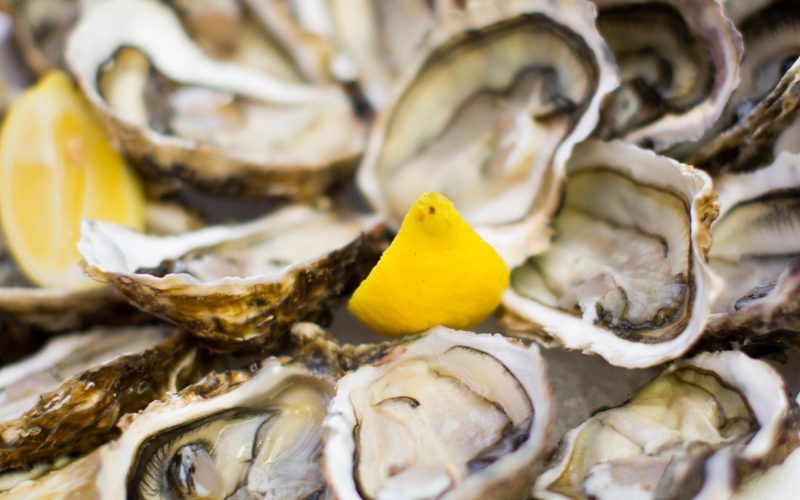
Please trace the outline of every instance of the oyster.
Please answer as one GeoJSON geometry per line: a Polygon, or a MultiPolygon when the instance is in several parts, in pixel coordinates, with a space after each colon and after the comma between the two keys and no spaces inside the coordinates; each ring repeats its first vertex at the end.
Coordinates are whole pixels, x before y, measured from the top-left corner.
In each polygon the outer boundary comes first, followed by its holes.
{"type": "Polygon", "coordinates": [[[334,82],[330,67],[334,49],[328,41],[305,29],[292,15],[292,7],[299,9],[305,7],[305,2],[293,7],[283,0],[169,0],[179,14],[187,31],[202,49],[212,57],[235,62],[256,68],[287,81],[334,82]]]}
{"type": "Polygon", "coordinates": [[[365,498],[482,498],[486,496],[512,498],[523,494],[530,486],[537,461],[545,450],[548,430],[552,419],[551,389],[546,381],[544,363],[536,346],[527,346],[499,335],[476,334],[435,327],[417,339],[387,350],[383,356],[340,379],[324,425],[326,433],[323,464],[331,494],[342,500],[365,498]]]}
{"type": "Polygon", "coordinates": [[[312,498],[325,488],[319,466],[322,445],[322,423],[328,402],[333,393],[333,383],[327,379],[318,377],[301,366],[282,364],[274,359],[269,361],[254,375],[236,372],[225,375],[212,375],[162,402],[154,403],[138,415],[131,415],[121,424],[123,431],[121,437],[100,451],[100,469],[96,483],[100,498],[116,499],[121,498],[312,498]]]}
{"type": "Polygon", "coordinates": [[[680,356],[700,338],[720,285],[706,261],[710,240],[709,226],[716,216],[718,209],[710,178],[700,171],[625,143],[588,141],[577,148],[567,167],[566,191],[562,205],[553,222],[555,233],[551,246],[544,252],[531,254],[526,262],[512,270],[511,285],[503,297],[504,316],[501,320],[512,331],[536,336],[568,348],[601,355],[612,364],[630,367],[652,366],[680,356]]]}
{"type": "Polygon", "coordinates": [[[333,62],[338,65],[340,78],[349,76],[350,72],[355,72],[365,97],[374,109],[381,109],[390,101],[396,82],[401,79],[407,66],[413,63],[420,51],[426,37],[444,16],[461,9],[459,2],[448,0],[441,1],[409,0],[399,2],[392,0],[370,0],[355,2],[344,0],[327,0],[319,2],[294,2],[293,10],[299,22],[340,49],[333,62]]]}
{"type": "Polygon", "coordinates": [[[0,499],[53,500],[84,500],[97,498],[98,494],[94,481],[99,469],[99,450],[71,462],[67,465],[51,472],[36,480],[31,480],[23,482],[8,491],[0,491],[0,499]]]}
{"type": "Polygon", "coordinates": [[[135,305],[152,314],[168,320],[215,345],[223,347],[234,344],[267,345],[274,343],[290,324],[300,320],[325,321],[329,316],[328,307],[354,288],[377,261],[385,244],[386,229],[378,217],[328,212],[295,205],[242,225],[210,227],[176,237],[150,237],[113,224],[93,221],[84,222],[79,248],[88,274],[98,280],[111,283],[135,305]]]}
{"type": "MultiPolygon", "coordinates": [[[[34,356],[0,370],[0,449],[0,471],[22,471],[11,476],[15,481],[27,473],[40,474],[48,468],[39,463],[49,463],[60,457],[93,449],[116,435],[115,423],[125,413],[138,411],[154,400],[190,381],[193,374],[194,350],[181,333],[167,337],[167,331],[160,328],[128,328],[117,330],[101,329],[54,339],[34,356]]],[[[0,480],[7,488],[11,479],[4,477],[0,480]]]]}
{"type": "Polygon", "coordinates": [[[40,75],[53,68],[64,68],[63,49],[67,35],[78,18],[84,5],[95,3],[103,0],[10,0],[13,16],[15,38],[27,66],[34,73],[40,75]]]}
{"type": "Polygon", "coordinates": [[[716,122],[739,81],[739,62],[742,52],[742,40],[732,23],[725,16],[719,2],[712,0],[670,0],[655,2],[647,0],[593,0],[599,9],[597,24],[601,34],[615,55],[621,71],[623,83],[604,107],[602,133],[603,138],[618,138],[662,151],[677,143],[699,139],[705,131],[716,122]]]}
{"type": "Polygon", "coordinates": [[[557,2],[531,1],[477,2],[464,11],[447,16],[427,38],[421,54],[407,70],[392,101],[376,119],[358,175],[358,185],[374,207],[397,223],[422,192],[437,191],[444,193],[508,262],[516,263],[520,257],[518,248],[528,241],[539,241],[546,230],[547,215],[555,206],[565,164],[574,144],[586,137],[596,125],[602,98],[617,86],[618,78],[611,56],[594,27],[594,9],[587,1],[569,0],[557,2]]]}
{"type": "Polygon", "coordinates": [[[553,465],[538,478],[533,494],[540,499],[570,498],[730,498],[737,481],[748,471],[760,466],[786,438],[784,423],[791,409],[781,377],[766,363],[754,360],[738,351],[702,354],[690,360],[677,362],[639,390],[624,405],[597,413],[565,436],[553,465]]]}
{"type": "Polygon", "coordinates": [[[715,180],[720,202],[720,217],[712,226],[713,243],[709,255],[712,268],[724,281],[723,291],[715,305],[708,329],[710,334],[718,336],[737,336],[748,342],[757,341],[760,336],[772,333],[800,332],[800,194],[800,154],[780,153],[772,165],[752,172],[722,174],[715,180]]]}
{"type": "Polygon", "coordinates": [[[224,193],[311,198],[349,175],[364,143],[364,127],[353,114],[347,94],[335,85],[315,85],[286,81],[252,67],[210,58],[187,36],[174,12],[167,6],[153,0],[105,0],[82,15],[66,43],[66,61],[91,105],[96,109],[107,130],[147,176],[171,176],[205,189],[224,193]]]}
{"type": "Polygon", "coordinates": [[[792,1],[753,2],[744,0],[726,2],[726,10],[732,11],[743,37],[746,48],[741,68],[741,83],[729,101],[720,119],[703,140],[693,147],[687,161],[710,172],[748,170],[769,165],[780,151],[800,152],[798,137],[800,102],[800,40],[800,5],[792,1]]]}

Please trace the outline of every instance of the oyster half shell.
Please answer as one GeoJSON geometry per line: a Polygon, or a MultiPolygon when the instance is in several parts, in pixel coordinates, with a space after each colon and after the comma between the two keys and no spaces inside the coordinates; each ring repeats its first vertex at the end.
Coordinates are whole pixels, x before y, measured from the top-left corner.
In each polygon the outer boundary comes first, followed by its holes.
{"type": "Polygon", "coordinates": [[[690,360],[677,362],[639,390],[623,405],[596,414],[565,436],[553,465],[538,478],[532,495],[540,499],[695,498],[730,498],[740,477],[770,457],[787,437],[784,425],[791,408],[781,377],[766,363],[751,359],[739,351],[702,354],[690,360]]]}
{"type": "Polygon", "coordinates": [[[476,2],[465,10],[448,16],[428,35],[418,57],[410,64],[385,110],[376,118],[358,174],[358,185],[374,207],[396,224],[423,192],[437,191],[446,195],[460,211],[509,262],[519,262],[519,247],[530,241],[539,241],[546,232],[547,217],[557,201],[565,163],[574,145],[595,129],[602,98],[619,84],[611,55],[594,26],[595,10],[590,3],[578,0],[559,1],[524,0],[520,1],[476,2]]]}
{"type": "Polygon", "coordinates": [[[709,226],[717,215],[718,207],[709,177],[700,171],[625,143],[589,141],[577,148],[567,167],[566,191],[562,205],[553,222],[555,234],[550,247],[544,252],[532,253],[526,262],[512,270],[511,285],[503,297],[504,316],[501,320],[510,330],[577,350],[601,355],[612,364],[629,367],[648,367],[679,357],[700,338],[720,285],[706,262],[710,241],[709,226]]]}
{"type": "Polygon", "coordinates": [[[123,431],[121,437],[101,450],[100,470],[95,483],[100,498],[173,498],[200,497],[237,499],[254,498],[313,498],[325,488],[319,465],[322,444],[322,424],[327,404],[333,393],[333,382],[317,377],[301,366],[283,364],[274,359],[269,361],[254,375],[236,372],[225,375],[212,375],[162,402],[155,403],[139,414],[130,416],[121,424],[123,431]]]}
{"type": "Polygon", "coordinates": [[[604,109],[603,138],[618,138],[662,151],[677,143],[700,139],[705,131],[716,122],[739,81],[739,61],[743,51],[741,38],[717,0],[670,0],[654,2],[649,0],[593,0],[599,10],[597,28],[617,58],[623,81],[621,87],[613,93],[604,109]]]}
{"type": "Polygon", "coordinates": [[[797,138],[800,125],[800,58],[800,5],[792,1],[768,1],[733,0],[726,3],[726,10],[731,11],[743,36],[746,49],[741,68],[741,83],[729,101],[719,121],[704,139],[692,148],[687,162],[711,172],[751,170],[771,164],[780,151],[800,153],[800,142],[797,138]]]}
{"type": "Polygon", "coordinates": [[[383,356],[340,379],[324,425],[326,431],[323,465],[331,494],[342,500],[365,498],[422,498],[465,499],[493,497],[513,498],[521,495],[530,487],[537,462],[544,451],[553,413],[550,387],[546,379],[544,363],[535,345],[527,346],[499,335],[478,334],[436,327],[416,339],[387,350],[383,356]]]}
{"type": "Polygon", "coordinates": [[[236,344],[265,345],[274,343],[290,324],[300,320],[325,322],[329,317],[329,307],[356,287],[377,261],[385,245],[386,230],[379,217],[329,212],[295,205],[242,225],[211,227],[173,237],[154,237],[144,235],[114,224],[92,221],[84,222],[79,248],[84,259],[86,272],[95,279],[111,283],[136,306],[177,325],[219,347],[236,344]]]}
{"type": "Polygon", "coordinates": [[[0,414],[0,471],[29,468],[41,461],[48,462],[65,455],[86,452],[115,437],[117,420],[126,413],[138,411],[176,387],[191,381],[194,350],[184,334],[175,334],[165,339],[169,330],[145,327],[124,329],[116,331],[104,329],[55,339],[34,356],[0,370],[0,400],[2,407],[0,414]]]}
{"type": "Polygon", "coordinates": [[[759,340],[761,336],[773,333],[800,333],[800,202],[800,154],[780,153],[772,165],[752,172],[720,174],[715,180],[720,202],[720,216],[712,227],[713,242],[709,256],[712,268],[724,281],[723,291],[715,306],[708,328],[710,335],[727,337],[735,336],[746,342],[759,340]]]}
{"type": "Polygon", "coordinates": [[[106,0],[83,13],[66,44],[66,63],[108,131],[143,171],[156,177],[169,175],[202,188],[224,193],[311,198],[351,173],[364,141],[364,127],[353,114],[347,94],[337,86],[286,81],[252,67],[210,58],[186,35],[175,13],[167,6],[153,0],[106,0]]]}

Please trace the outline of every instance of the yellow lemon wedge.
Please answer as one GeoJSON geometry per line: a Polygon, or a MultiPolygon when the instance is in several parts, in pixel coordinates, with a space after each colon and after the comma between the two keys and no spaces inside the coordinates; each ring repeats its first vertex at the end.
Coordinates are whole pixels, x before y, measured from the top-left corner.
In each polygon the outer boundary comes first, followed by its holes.
{"type": "Polygon", "coordinates": [[[502,293],[509,285],[509,270],[505,263],[490,245],[475,232],[447,198],[437,193],[428,193],[421,196],[407,214],[396,237],[368,276],[355,291],[349,303],[349,310],[366,325],[382,333],[397,336],[420,332],[437,325],[460,329],[479,323],[499,305],[502,293]]]}
{"type": "Polygon", "coordinates": [[[111,145],[87,104],[65,74],[54,71],[46,75],[15,102],[7,115],[0,134],[0,221],[6,242],[16,262],[28,279],[38,286],[77,290],[100,285],[84,276],[79,264],[80,258],[77,248],[82,217],[116,222],[142,231],[145,218],[143,191],[139,181],[111,145]]]}

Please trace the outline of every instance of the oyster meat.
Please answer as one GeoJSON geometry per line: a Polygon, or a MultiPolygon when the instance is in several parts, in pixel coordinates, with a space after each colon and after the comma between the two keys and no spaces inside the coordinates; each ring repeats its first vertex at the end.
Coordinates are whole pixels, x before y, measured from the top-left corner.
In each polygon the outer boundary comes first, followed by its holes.
{"type": "Polygon", "coordinates": [[[718,208],[710,179],[702,172],[637,147],[619,142],[606,143],[591,141],[578,146],[568,165],[564,201],[553,223],[555,235],[547,251],[531,255],[526,262],[512,270],[511,285],[503,297],[504,316],[502,320],[510,330],[534,335],[572,349],[599,354],[613,364],[629,367],[652,366],[680,356],[700,338],[719,288],[719,282],[709,269],[706,258],[710,241],[709,226],[716,216],[718,208]]]}
{"type": "Polygon", "coordinates": [[[675,144],[699,139],[717,120],[739,81],[739,62],[742,52],[742,40],[732,23],[724,14],[719,2],[712,0],[670,0],[654,2],[647,0],[593,0],[599,9],[597,28],[616,56],[623,82],[604,107],[601,134],[604,138],[618,138],[662,151],[675,144]]]}
{"type": "Polygon", "coordinates": [[[537,461],[545,450],[552,413],[551,391],[545,377],[545,368],[538,349],[498,335],[477,334],[435,327],[418,339],[405,342],[387,350],[381,357],[340,379],[325,422],[326,435],[323,464],[331,494],[342,500],[365,498],[476,498],[495,497],[514,498],[530,487],[537,461]]]}
{"type": "Polygon", "coordinates": [[[322,443],[322,424],[328,402],[334,391],[333,382],[316,376],[301,366],[283,364],[274,359],[269,361],[254,375],[234,372],[227,375],[212,375],[162,402],[154,403],[138,415],[131,415],[122,424],[122,436],[101,450],[100,469],[96,482],[99,498],[226,498],[230,499],[263,498],[314,498],[325,488],[319,465],[322,443]]]}
{"type": "Polygon", "coordinates": [[[709,255],[712,268],[724,281],[723,291],[715,306],[709,325],[709,334],[725,336],[736,335],[746,342],[756,341],[762,335],[774,333],[800,332],[800,215],[800,155],[785,152],[779,154],[773,165],[750,172],[722,174],[715,180],[720,203],[720,216],[712,227],[713,241],[709,255]]]}
{"type": "Polygon", "coordinates": [[[48,468],[41,465],[67,455],[88,451],[115,437],[117,420],[126,413],[138,411],[153,401],[189,382],[194,374],[194,349],[183,334],[167,335],[169,331],[162,328],[142,327],[116,330],[101,329],[53,340],[34,356],[0,370],[0,448],[4,449],[0,457],[0,481],[5,489],[30,473],[39,475],[48,468]]]}
{"type": "Polygon", "coordinates": [[[154,0],[107,0],[84,12],[66,44],[66,61],[76,80],[108,131],[147,176],[171,176],[206,189],[224,193],[312,198],[349,174],[364,144],[364,128],[353,113],[346,92],[338,86],[287,81],[251,66],[212,59],[188,37],[173,9],[154,0]]]}
{"type": "Polygon", "coordinates": [[[546,499],[691,498],[730,498],[740,478],[768,459],[787,437],[784,424],[792,408],[780,376],[766,363],[749,358],[739,351],[702,354],[690,360],[677,362],[639,390],[624,405],[597,413],[565,436],[552,466],[538,478],[533,493],[536,498],[546,499]]]}
{"type": "Polygon", "coordinates": [[[445,194],[507,261],[514,263],[521,257],[517,249],[524,243],[540,240],[546,230],[547,216],[556,204],[565,163],[574,144],[585,138],[596,126],[601,99],[618,85],[618,77],[610,54],[594,26],[594,9],[588,2],[572,0],[557,2],[533,1],[477,2],[465,10],[447,16],[428,36],[418,58],[407,69],[392,100],[375,121],[358,174],[358,185],[374,207],[397,223],[423,192],[437,191],[445,194]]]}
{"type": "Polygon", "coordinates": [[[268,345],[274,343],[290,324],[299,320],[324,321],[329,317],[329,306],[354,289],[379,258],[385,243],[386,230],[379,217],[322,211],[302,206],[292,206],[242,225],[210,227],[175,237],[151,237],[114,224],[92,221],[85,222],[79,245],[87,273],[93,278],[111,283],[134,304],[146,311],[176,324],[216,345],[249,344],[268,345]]]}

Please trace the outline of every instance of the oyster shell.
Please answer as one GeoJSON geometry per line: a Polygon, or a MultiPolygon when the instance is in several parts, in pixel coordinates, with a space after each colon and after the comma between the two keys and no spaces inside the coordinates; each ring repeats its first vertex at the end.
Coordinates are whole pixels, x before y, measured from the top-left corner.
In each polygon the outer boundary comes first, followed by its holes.
{"type": "Polygon", "coordinates": [[[402,78],[406,68],[417,57],[426,37],[445,15],[462,9],[458,2],[447,0],[442,1],[410,0],[399,2],[392,0],[369,0],[354,2],[347,0],[324,0],[319,2],[294,2],[294,10],[299,22],[328,40],[339,50],[333,63],[338,65],[339,78],[346,78],[354,73],[367,100],[374,109],[380,110],[389,102],[397,81],[402,78]]]}
{"type": "Polygon", "coordinates": [[[568,0],[559,2],[531,1],[477,2],[464,11],[447,16],[427,38],[418,58],[410,65],[389,105],[376,119],[358,175],[358,185],[374,207],[397,223],[422,192],[442,191],[509,263],[520,260],[519,247],[530,241],[539,241],[545,231],[547,215],[556,203],[564,166],[574,144],[586,137],[596,125],[601,99],[617,85],[618,79],[611,55],[594,27],[594,9],[588,2],[568,0]]]}
{"type": "Polygon", "coordinates": [[[83,6],[100,0],[10,0],[13,16],[14,35],[18,46],[28,68],[36,74],[40,75],[53,68],[64,68],[63,51],[64,44],[69,32],[79,16],[83,6]]]}
{"type": "Polygon", "coordinates": [[[726,10],[732,10],[742,34],[746,48],[741,68],[741,83],[729,101],[718,123],[701,142],[693,147],[687,162],[711,172],[749,170],[769,165],[780,151],[800,152],[800,144],[797,140],[799,123],[798,114],[800,107],[800,41],[800,4],[790,1],[753,2],[745,1],[731,1],[726,3],[726,10]]]}
{"type": "MultiPolygon", "coordinates": [[[[166,338],[168,332],[162,328],[128,328],[115,331],[104,329],[53,339],[38,354],[0,370],[0,449],[0,471],[33,469],[33,473],[42,474],[42,467],[36,467],[38,462],[48,463],[62,456],[89,451],[116,436],[116,421],[126,413],[138,411],[154,400],[190,381],[193,371],[194,350],[181,333],[166,338]]],[[[9,485],[5,477],[2,482],[9,485]]]]}
{"type": "MultiPolygon", "coordinates": [[[[0,366],[16,359],[20,355],[39,347],[42,338],[54,333],[85,330],[91,326],[119,324],[122,317],[128,325],[144,321],[147,317],[129,305],[124,296],[111,287],[81,291],[60,290],[35,287],[22,275],[0,236],[0,324],[4,334],[0,338],[0,366]]],[[[175,203],[150,201],[146,206],[146,227],[149,234],[174,234],[198,227],[201,223],[194,215],[175,203]]]]}
{"type": "Polygon", "coordinates": [[[708,328],[709,334],[726,337],[738,337],[747,342],[758,341],[760,336],[772,333],[800,332],[800,241],[797,236],[800,229],[800,154],[780,153],[772,165],[752,172],[722,174],[715,179],[720,205],[720,216],[712,226],[713,243],[709,254],[711,267],[724,281],[723,291],[715,306],[708,328]]]}
{"type": "Polygon", "coordinates": [[[237,195],[313,197],[349,175],[364,144],[364,127],[354,116],[346,93],[339,87],[285,81],[252,67],[211,59],[185,34],[176,15],[169,7],[153,0],[106,0],[85,12],[67,40],[65,61],[106,128],[147,176],[171,176],[207,190],[237,195]]]}
{"type": "Polygon", "coordinates": [[[623,405],[596,414],[565,436],[553,465],[538,478],[533,494],[540,499],[572,498],[730,498],[738,479],[767,459],[787,436],[784,425],[791,408],[781,377],[766,363],[751,359],[738,351],[702,354],[690,360],[677,362],[639,390],[623,405]]]}
{"type": "Polygon", "coordinates": [[[282,364],[274,359],[269,361],[254,375],[236,372],[226,375],[213,375],[162,402],[153,403],[140,414],[130,416],[122,424],[122,436],[101,450],[99,473],[95,484],[101,498],[172,498],[196,496],[214,498],[312,498],[325,487],[319,468],[323,420],[327,404],[334,391],[333,382],[316,376],[302,366],[282,364]]]}
{"type": "Polygon", "coordinates": [[[705,260],[710,243],[709,226],[716,216],[718,208],[710,179],[702,172],[626,143],[589,141],[577,147],[568,165],[565,198],[553,222],[555,235],[550,247],[544,252],[531,254],[526,262],[512,270],[511,285],[503,297],[504,316],[500,320],[515,333],[532,334],[542,340],[589,353],[599,354],[612,364],[629,367],[652,366],[681,356],[700,338],[720,285],[705,260]]]}
{"type": "Polygon", "coordinates": [[[397,345],[379,358],[340,379],[325,422],[324,470],[331,493],[341,500],[364,498],[481,498],[486,496],[510,498],[523,494],[530,486],[537,461],[545,450],[548,430],[553,414],[551,391],[545,376],[544,363],[536,346],[527,346],[499,335],[477,334],[435,327],[418,339],[397,345]]]}
{"type": "Polygon", "coordinates": [[[150,237],[113,224],[93,221],[84,222],[79,249],[85,260],[85,269],[92,278],[112,284],[134,304],[146,311],[174,323],[220,347],[236,344],[267,345],[274,343],[290,324],[300,320],[325,321],[329,316],[329,306],[354,288],[377,261],[384,247],[386,231],[378,217],[328,212],[301,206],[293,206],[239,226],[216,226],[174,237],[150,237]]]}
{"type": "Polygon", "coordinates": [[[286,81],[330,82],[334,81],[331,71],[331,62],[335,49],[328,41],[309,31],[295,19],[292,11],[307,8],[307,2],[291,5],[286,0],[168,0],[179,14],[187,31],[205,52],[216,59],[228,60],[259,69],[286,81]]]}
{"type": "Polygon", "coordinates": [[[705,131],[716,122],[739,81],[739,61],[743,50],[741,38],[717,0],[670,0],[655,2],[647,0],[593,0],[599,9],[597,24],[601,34],[615,55],[621,71],[623,83],[612,95],[605,109],[601,135],[606,139],[615,137],[662,151],[677,143],[700,139],[705,131]]]}

